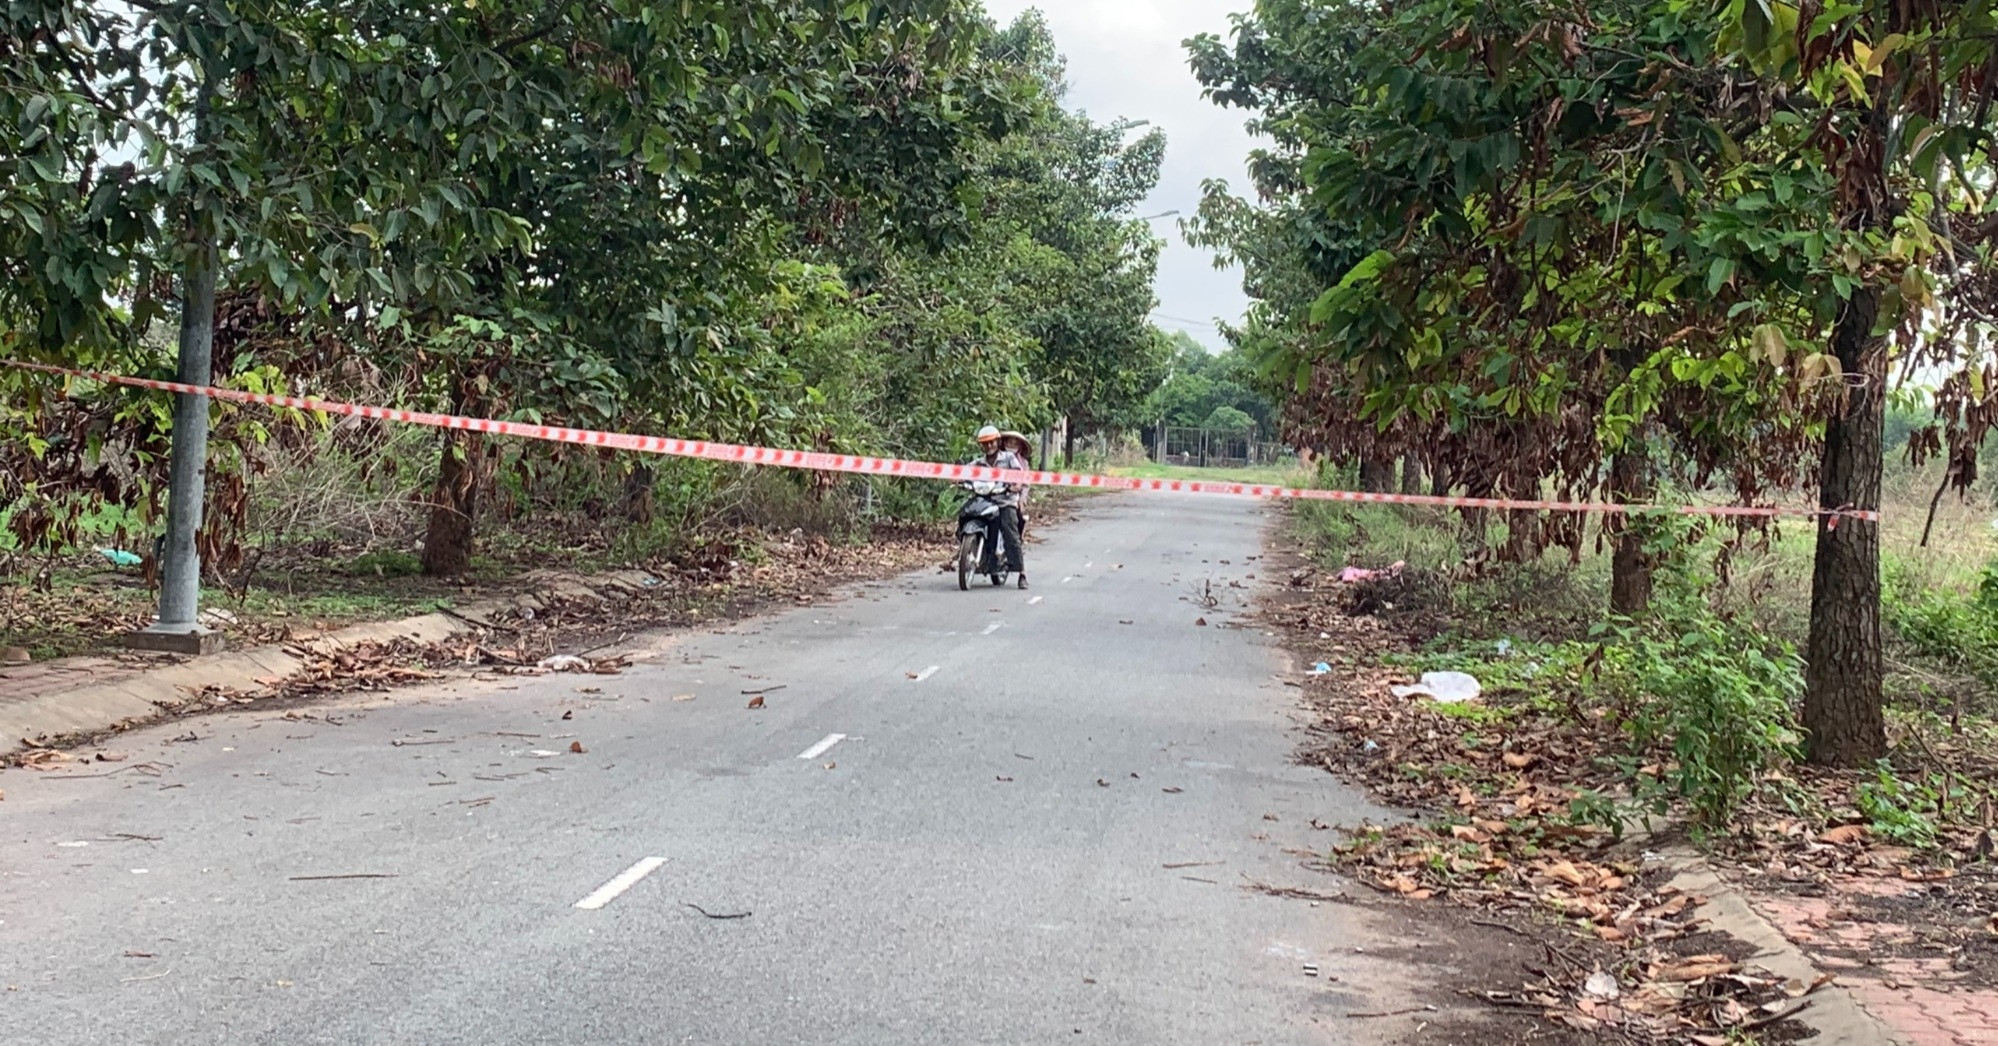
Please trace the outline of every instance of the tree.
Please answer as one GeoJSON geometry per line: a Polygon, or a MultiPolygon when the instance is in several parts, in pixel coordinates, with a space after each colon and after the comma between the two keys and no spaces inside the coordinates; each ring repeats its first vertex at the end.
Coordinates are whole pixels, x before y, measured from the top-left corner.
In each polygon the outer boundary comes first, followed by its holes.
{"type": "Polygon", "coordinates": [[[1159,242],[1131,213],[1156,184],[1165,148],[1164,134],[1137,121],[1117,120],[1100,124],[1060,105],[1066,91],[1063,69],[1044,19],[1031,11],[997,34],[996,50],[1016,57],[1018,70],[1042,104],[1034,116],[1013,130],[985,159],[980,187],[988,217],[1010,224],[1045,251],[1019,321],[1041,346],[1040,371],[1057,411],[1069,420],[1067,454],[1072,457],[1074,439],[1086,429],[1128,420],[1164,376],[1165,350],[1149,323],[1159,242]]]}
{"type": "MultiPolygon", "coordinates": [[[[528,222],[536,249],[515,251],[488,268],[477,287],[476,314],[509,327],[534,316],[555,320],[536,333],[542,372],[502,384],[512,411],[623,412],[623,421],[697,437],[782,442],[797,418],[787,402],[795,373],[773,350],[759,308],[773,291],[795,227],[814,237],[841,223],[880,240],[936,243],[962,234],[967,143],[1006,122],[1007,104],[977,53],[985,23],[956,0],[858,4],[798,2],[565,18],[532,45],[532,54],[563,74],[568,108],[543,121],[543,132],[512,153],[470,159],[467,176],[477,196],[528,222]],[[605,403],[578,400],[576,375],[602,370],[616,376],[605,403]],[[591,54],[577,71],[568,55],[591,54]]],[[[472,487],[455,481],[460,448],[447,436],[425,564],[435,573],[462,570],[469,562],[469,530],[450,523],[469,513],[472,487]]],[[[490,412],[495,404],[488,373],[465,371],[443,391],[455,409],[490,412]]],[[[460,303],[427,316],[432,328],[471,308],[460,303]]]]}
{"type": "MultiPolygon", "coordinates": [[[[1919,268],[1952,227],[1951,250],[1984,251],[1986,199],[1971,171],[1987,162],[1991,6],[1857,4],[1811,9],[1744,0],[1713,20],[1663,0],[1592,6],[1585,18],[1527,3],[1303,6],[1271,0],[1238,25],[1232,52],[1210,37],[1192,42],[1195,67],[1217,100],[1256,109],[1278,146],[1254,162],[1263,208],[1211,191],[1198,223],[1203,236],[1229,244],[1266,298],[1240,337],[1276,373],[1296,376],[1290,415],[1304,439],[1363,459],[1427,444],[1474,493],[1559,492],[1644,500],[1657,469],[1682,462],[1696,487],[1719,475],[1746,501],[1796,484],[1794,462],[1824,433],[1820,497],[1827,510],[1874,508],[1878,497],[1880,397],[1888,374],[1883,334],[1950,361],[1983,280],[1956,262],[1943,281],[1962,289],[1948,337],[1914,330],[1930,289],[1919,268]]],[[[1851,764],[1880,751],[1877,536],[1869,523],[1827,515],[1821,523],[1806,719],[1814,759],[1851,764]]],[[[1649,592],[1640,530],[1619,537],[1615,605],[1628,611],[1649,592]]],[[[1581,527],[1555,516],[1540,521],[1540,542],[1579,543],[1581,527]]],[[[1540,544],[1518,540],[1537,521],[1515,513],[1508,555],[1528,554],[1540,544]]]]}
{"type": "MultiPolygon", "coordinates": [[[[1989,368],[1980,345],[1991,324],[1988,264],[1998,225],[1989,200],[1989,170],[1994,124],[1991,102],[1998,87],[1998,5],[1869,2],[1803,7],[1780,3],[1734,2],[1723,12],[1721,42],[1777,100],[1745,156],[1746,176],[1772,187],[1755,209],[1738,199],[1728,211],[1741,240],[1773,228],[1800,249],[1780,270],[1749,273],[1766,291],[1759,302],[1788,317],[1796,333],[1828,345],[1830,373],[1844,377],[1842,397],[1826,418],[1818,500],[1824,509],[1878,509],[1883,458],[1883,414],[1895,356],[1953,373],[1937,400],[1949,429],[1951,482],[1963,488],[1975,477],[1975,453],[1989,427],[1982,380],[1989,368]]],[[[1809,755],[1815,762],[1860,767],[1884,755],[1878,525],[1871,522],[1825,516],[1819,522],[1803,715],[1809,755]]],[[[1942,441],[1933,435],[1916,449],[1936,450],[1942,441]]]]}
{"type": "Polygon", "coordinates": [[[1261,438],[1274,438],[1275,411],[1268,397],[1254,387],[1259,381],[1250,362],[1242,351],[1233,348],[1216,355],[1183,332],[1175,332],[1167,338],[1171,355],[1166,378],[1147,398],[1141,409],[1144,422],[1197,427],[1218,408],[1225,406],[1247,415],[1261,438]]]}
{"type": "MultiPolygon", "coordinates": [[[[795,1],[750,5],[709,2],[422,5],[390,0],[280,7],[202,0],[105,7],[71,3],[9,11],[28,50],[13,128],[53,114],[58,135],[22,143],[42,149],[32,186],[60,215],[38,205],[11,208],[8,242],[54,238],[16,257],[46,262],[50,250],[78,262],[37,266],[13,316],[61,321],[43,340],[52,346],[75,330],[143,331],[157,309],[145,266],[181,266],[187,288],[259,293],[371,353],[376,366],[420,376],[429,406],[473,413],[547,413],[605,422],[635,403],[665,406],[637,417],[688,435],[771,438],[782,425],[763,397],[790,373],[771,354],[753,311],[769,287],[790,223],[818,227],[864,208],[876,234],[935,243],[962,234],[965,141],[1003,130],[1013,100],[993,95],[977,49],[987,30],[974,8],[958,0],[795,1]],[[136,288],[129,324],[105,303],[136,288]],[[138,166],[103,162],[121,150],[141,152],[138,166]]],[[[426,563],[436,573],[467,566],[481,454],[476,436],[444,434],[426,563]]],[[[199,320],[213,313],[195,292],[184,310],[190,366],[210,357],[199,320]]]]}
{"type": "MultiPolygon", "coordinates": [[[[829,227],[806,225],[805,256],[836,268],[888,357],[880,403],[881,436],[904,453],[962,451],[968,418],[985,418],[1028,429],[1068,416],[1072,437],[1087,427],[1143,424],[1142,405],[1163,375],[1166,348],[1147,320],[1158,242],[1128,214],[1156,180],[1164,137],[1125,120],[1102,125],[1064,108],[1063,62],[1043,18],[1031,11],[1003,28],[988,27],[979,40],[977,70],[989,79],[983,94],[1006,102],[1003,120],[985,122],[991,137],[970,142],[958,158],[963,222],[948,235],[912,242],[879,235],[880,223],[851,215],[829,227]]],[[[877,205],[869,198],[855,201],[862,215],[877,205]]]]}
{"type": "MultiPolygon", "coordinates": [[[[400,3],[249,5],[233,0],[189,0],[177,3],[16,5],[7,12],[9,133],[22,134],[7,154],[26,158],[24,177],[11,179],[1,238],[44,264],[10,273],[21,293],[0,307],[10,343],[32,329],[31,347],[49,355],[77,344],[107,361],[140,363],[148,353],[143,336],[164,310],[154,272],[179,273],[179,376],[192,384],[209,382],[218,283],[255,287],[282,301],[321,308],[336,297],[352,301],[401,277],[455,286],[488,249],[516,240],[518,227],[465,207],[440,156],[499,144],[438,120],[436,101],[445,86],[508,105],[523,94],[503,62],[447,64],[468,49],[491,55],[491,45],[452,48],[469,37],[507,42],[505,12],[445,10],[442,14],[400,3]],[[426,261],[400,273],[385,265],[365,229],[375,214],[415,210],[457,247],[454,267],[426,261]],[[36,323],[15,309],[50,304],[36,323]]],[[[160,632],[195,632],[208,403],[187,395],[176,406],[160,632]]]]}
{"type": "MultiPolygon", "coordinates": [[[[1441,0],[1384,10],[1354,4],[1310,9],[1270,2],[1239,24],[1232,52],[1210,37],[1192,42],[1195,66],[1217,100],[1254,108],[1278,145],[1252,163],[1266,207],[1254,207],[1212,186],[1197,223],[1203,237],[1228,244],[1265,302],[1238,337],[1273,373],[1295,378],[1290,415],[1296,439],[1360,464],[1368,489],[1386,489],[1397,457],[1413,452],[1478,495],[1648,500],[1657,469],[1646,448],[1664,435],[1697,482],[1722,469],[1741,496],[1754,498],[1783,485],[1807,432],[1794,412],[1769,427],[1765,405],[1809,395],[1745,352],[1729,294],[1703,300],[1679,290],[1698,257],[1684,230],[1707,190],[1699,178],[1719,161],[1724,77],[1698,67],[1712,34],[1663,5],[1634,2],[1592,8],[1586,23],[1532,3],[1472,4],[1441,0]]],[[[1551,543],[1578,547],[1586,532],[1573,516],[1512,512],[1504,557],[1523,559],[1551,543]]],[[[1617,534],[1615,609],[1639,609],[1649,589],[1643,520],[1617,534]]]]}
{"type": "MultiPolygon", "coordinates": [[[[1135,424],[1164,373],[1168,344],[1146,321],[1157,242],[1129,212],[1156,179],[1163,136],[1132,122],[1099,123],[1063,107],[1060,54],[1037,16],[998,30],[965,0],[596,3],[427,5],[390,0],[268,8],[235,0],[149,0],[143,5],[18,5],[4,14],[24,49],[4,67],[9,170],[32,174],[0,186],[0,263],[20,279],[0,290],[0,338],[44,359],[65,351],[102,368],[160,375],[166,355],[157,327],[182,296],[164,272],[213,273],[216,303],[177,309],[188,323],[217,316],[207,360],[218,383],[339,396],[361,384],[396,406],[783,445],[936,455],[958,452],[974,418],[1034,428],[1066,412],[1080,428],[1135,424]]],[[[168,437],[192,433],[127,392],[86,389],[81,399],[7,398],[0,420],[38,433],[26,446],[0,445],[9,463],[0,487],[15,530],[68,541],[45,493],[149,501],[168,437]],[[99,446],[122,458],[114,469],[92,464],[99,446]]],[[[372,461],[427,492],[426,568],[441,575],[466,569],[497,470],[574,452],[489,445],[471,433],[439,433],[435,462],[372,461]]],[[[251,440],[223,431],[207,461],[210,512],[197,537],[212,576],[240,511],[251,440]]],[[[253,413],[221,412],[216,423],[236,426],[253,413]]],[[[46,388],[5,373],[9,388],[46,388]]]]}
{"type": "Polygon", "coordinates": [[[1204,428],[1226,432],[1241,432],[1254,430],[1255,420],[1244,412],[1233,406],[1224,404],[1215,408],[1202,422],[1204,428]]]}

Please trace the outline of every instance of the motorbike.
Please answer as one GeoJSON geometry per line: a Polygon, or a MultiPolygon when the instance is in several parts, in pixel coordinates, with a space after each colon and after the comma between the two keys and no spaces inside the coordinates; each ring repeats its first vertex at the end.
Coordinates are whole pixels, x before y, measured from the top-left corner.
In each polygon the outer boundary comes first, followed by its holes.
{"type": "Polygon", "coordinates": [[[1007,583],[1008,573],[1003,567],[999,516],[1003,506],[995,499],[1006,490],[1006,484],[979,480],[958,484],[971,493],[958,512],[957,576],[960,590],[969,590],[972,575],[988,576],[993,586],[1002,586],[1007,583]]]}

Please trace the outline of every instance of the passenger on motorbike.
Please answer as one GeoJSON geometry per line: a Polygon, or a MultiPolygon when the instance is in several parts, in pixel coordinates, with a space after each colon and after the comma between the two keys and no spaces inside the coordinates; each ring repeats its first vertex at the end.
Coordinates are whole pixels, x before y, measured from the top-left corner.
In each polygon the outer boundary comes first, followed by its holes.
{"type": "MultiPolygon", "coordinates": [[[[1005,569],[1017,575],[1019,589],[1029,588],[1024,566],[1022,532],[1023,527],[1022,504],[1025,489],[1019,484],[1008,484],[1005,491],[993,497],[1001,506],[998,521],[1004,547],[1005,569]]],[[[978,432],[976,437],[983,454],[969,464],[999,469],[1027,470],[1029,466],[1020,455],[1004,446],[1001,431],[993,425],[985,425],[978,432]]]]}

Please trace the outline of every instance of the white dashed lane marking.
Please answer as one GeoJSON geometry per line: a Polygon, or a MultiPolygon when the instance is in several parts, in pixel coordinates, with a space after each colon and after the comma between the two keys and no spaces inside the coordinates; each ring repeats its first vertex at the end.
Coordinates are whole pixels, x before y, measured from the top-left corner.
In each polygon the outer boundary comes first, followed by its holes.
{"type": "Polygon", "coordinates": [[[585,910],[601,909],[664,864],[666,859],[659,857],[645,857],[584,898],[575,903],[573,907],[585,910]]]}
{"type": "Polygon", "coordinates": [[[821,755],[838,743],[845,739],[846,735],[833,732],[797,756],[798,759],[807,760],[815,758],[821,755]]]}

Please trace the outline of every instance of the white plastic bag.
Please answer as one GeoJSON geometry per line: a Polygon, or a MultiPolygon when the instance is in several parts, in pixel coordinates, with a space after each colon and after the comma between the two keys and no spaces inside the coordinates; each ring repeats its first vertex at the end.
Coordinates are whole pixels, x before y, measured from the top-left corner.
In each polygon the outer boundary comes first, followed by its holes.
{"type": "Polygon", "coordinates": [[[1392,686],[1390,691],[1399,698],[1421,695],[1430,697],[1438,703],[1447,704],[1464,702],[1476,699],[1481,693],[1481,685],[1476,678],[1466,673],[1453,671],[1425,672],[1417,684],[1392,686]]]}

